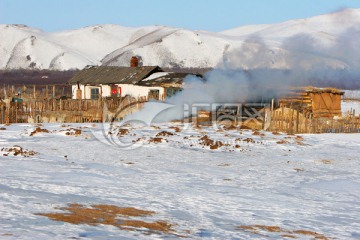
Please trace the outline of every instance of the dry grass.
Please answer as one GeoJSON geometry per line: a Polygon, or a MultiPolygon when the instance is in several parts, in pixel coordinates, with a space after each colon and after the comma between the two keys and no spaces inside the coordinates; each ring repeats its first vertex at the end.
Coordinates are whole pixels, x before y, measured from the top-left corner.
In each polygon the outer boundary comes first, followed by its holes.
{"type": "Polygon", "coordinates": [[[0,236],[15,236],[11,233],[5,233],[0,236]]]}
{"type": "Polygon", "coordinates": [[[330,160],[324,159],[319,161],[322,163],[325,164],[332,164],[332,161],[330,160]]]}
{"type": "Polygon", "coordinates": [[[3,156],[7,156],[12,153],[15,156],[22,156],[27,157],[37,155],[38,153],[34,151],[30,150],[23,149],[21,146],[15,145],[11,148],[2,148],[1,150],[2,152],[6,152],[8,153],[3,153],[3,156]]]}
{"type": "Polygon", "coordinates": [[[117,135],[119,136],[123,136],[129,134],[129,130],[127,129],[122,128],[120,129],[119,130],[119,131],[117,135]]]}
{"type": "Polygon", "coordinates": [[[162,143],[164,140],[164,142],[168,142],[168,140],[164,138],[158,137],[153,137],[155,138],[150,138],[149,141],[149,143],[162,143]]]}
{"type": "Polygon", "coordinates": [[[209,146],[211,150],[215,150],[219,148],[220,147],[224,146],[224,144],[223,143],[219,141],[215,141],[211,139],[206,135],[202,136],[199,140],[201,145],[205,146],[209,146]]]}
{"type": "Polygon", "coordinates": [[[257,131],[254,131],[253,134],[255,136],[259,136],[261,133],[257,131]]]}
{"type": "Polygon", "coordinates": [[[278,226],[255,225],[249,225],[247,226],[238,226],[238,229],[243,230],[241,231],[249,232],[254,234],[264,236],[268,236],[265,234],[273,233],[279,233],[279,236],[286,238],[297,238],[312,237],[312,239],[324,240],[328,240],[328,238],[323,235],[316,232],[305,230],[287,230],[282,228],[278,226]]]}
{"type": "Polygon", "coordinates": [[[285,140],[281,140],[276,142],[278,144],[288,144],[289,142],[285,140]]]}
{"type": "Polygon", "coordinates": [[[174,132],[181,132],[181,129],[179,127],[171,126],[168,128],[173,129],[176,131],[174,132]]]}
{"type": "Polygon", "coordinates": [[[49,130],[40,128],[41,127],[37,127],[35,130],[30,133],[30,136],[32,136],[36,134],[37,133],[43,132],[48,133],[49,133],[49,130]]]}
{"type": "Polygon", "coordinates": [[[162,131],[158,133],[157,132],[156,137],[165,136],[173,136],[174,134],[170,132],[166,131],[162,131]]]}
{"type": "Polygon", "coordinates": [[[218,166],[223,167],[228,167],[232,165],[228,163],[221,163],[223,164],[219,164],[218,166]]]}
{"type": "Polygon", "coordinates": [[[301,136],[298,135],[294,138],[299,141],[303,141],[305,139],[301,136]]]}
{"type": "Polygon", "coordinates": [[[73,224],[80,224],[97,225],[101,224],[114,226],[124,230],[138,231],[142,231],[146,233],[175,233],[172,229],[172,224],[165,221],[146,222],[138,219],[129,219],[129,217],[146,217],[155,215],[154,211],[143,210],[131,207],[127,207],[123,208],[112,205],[93,205],[89,207],[75,203],[59,209],[65,211],[60,213],[38,213],[35,215],[45,216],[51,219],[51,220],[65,222],[73,224]]]}
{"type": "Polygon", "coordinates": [[[255,143],[255,140],[251,138],[247,138],[245,139],[242,140],[248,143],[255,143]]]}
{"type": "Polygon", "coordinates": [[[244,129],[261,130],[262,128],[262,122],[258,120],[249,120],[251,121],[246,121],[239,123],[240,129],[244,129]]]}
{"type": "Polygon", "coordinates": [[[82,131],[80,129],[70,128],[65,131],[69,131],[64,134],[68,135],[72,135],[77,136],[81,135],[82,131]]]}

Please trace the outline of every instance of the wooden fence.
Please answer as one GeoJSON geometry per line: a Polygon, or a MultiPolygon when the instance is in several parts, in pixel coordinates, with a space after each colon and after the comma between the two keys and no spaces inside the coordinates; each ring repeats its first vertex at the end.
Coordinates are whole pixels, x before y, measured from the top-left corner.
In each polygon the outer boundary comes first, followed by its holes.
{"type": "Polygon", "coordinates": [[[312,118],[304,117],[300,112],[295,109],[285,108],[281,108],[271,113],[270,125],[268,130],[272,131],[281,132],[285,132],[290,134],[299,133],[360,133],[360,116],[337,117],[331,118],[312,118]]]}
{"type": "Polygon", "coordinates": [[[40,100],[64,97],[72,98],[72,92],[71,85],[67,84],[38,84],[36,85],[4,85],[0,86],[0,99],[5,99],[8,97],[17,97],[25,99],[36,99],[40,100]]]}
{"type": "Polygon", "coordinates": [[[141,108],[146,100],[145,98],[141,98],[137,99],[129,97],[125,97],[123,98],[117,98],[94,100],[64,100],[60,99],[38,100],[30,100],[22,102],[0,102],[0,124],[15,123],[51,122],[95,122],[110,121],[114,119],[120,119],[132,112],[136,111],[141,108]]]}

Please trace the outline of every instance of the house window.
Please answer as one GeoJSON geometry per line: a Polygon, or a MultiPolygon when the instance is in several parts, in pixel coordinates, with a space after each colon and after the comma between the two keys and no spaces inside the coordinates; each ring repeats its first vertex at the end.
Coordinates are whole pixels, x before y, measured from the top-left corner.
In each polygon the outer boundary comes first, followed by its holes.
{"type": "Polygon", "coordinates": [[[159,90],[157,90],[153,89],[149,91],[148,96],[148,100],[154,99],[155,100],[159,100],[159,90]]]}
{"type": "Polygon", "coordinates": [[[91,88],[91,99],[95,100],[99,98],[99,88],[91,88]]]}

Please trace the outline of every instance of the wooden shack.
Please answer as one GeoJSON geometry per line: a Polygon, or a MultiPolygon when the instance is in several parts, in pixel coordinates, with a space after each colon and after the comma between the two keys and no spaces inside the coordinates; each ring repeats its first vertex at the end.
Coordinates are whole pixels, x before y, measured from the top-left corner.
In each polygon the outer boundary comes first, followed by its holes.
{"type": "Polygon", "coordinates": [[[291,108],[295,109],[303,114],[308,118],[326,118],[341,117],[342,114],[341,109],[341,96],[345,93],[338,89],[332,88],[325,88],[305,87],[300,88],[295,88],[285,97],[278,100],[278,106],[280,107],[291,108]]]}

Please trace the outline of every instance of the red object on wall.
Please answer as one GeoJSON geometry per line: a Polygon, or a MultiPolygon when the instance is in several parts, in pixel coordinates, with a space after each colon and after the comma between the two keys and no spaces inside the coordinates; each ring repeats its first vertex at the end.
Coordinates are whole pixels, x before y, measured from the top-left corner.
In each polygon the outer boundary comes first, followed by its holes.
{"type": "Polygon", "coordinates": [[[116,96],[118,94],[117,90],[117,86],[116,85],[112,85],[111,88],[111,94],[112,96],[116,96]]]}

